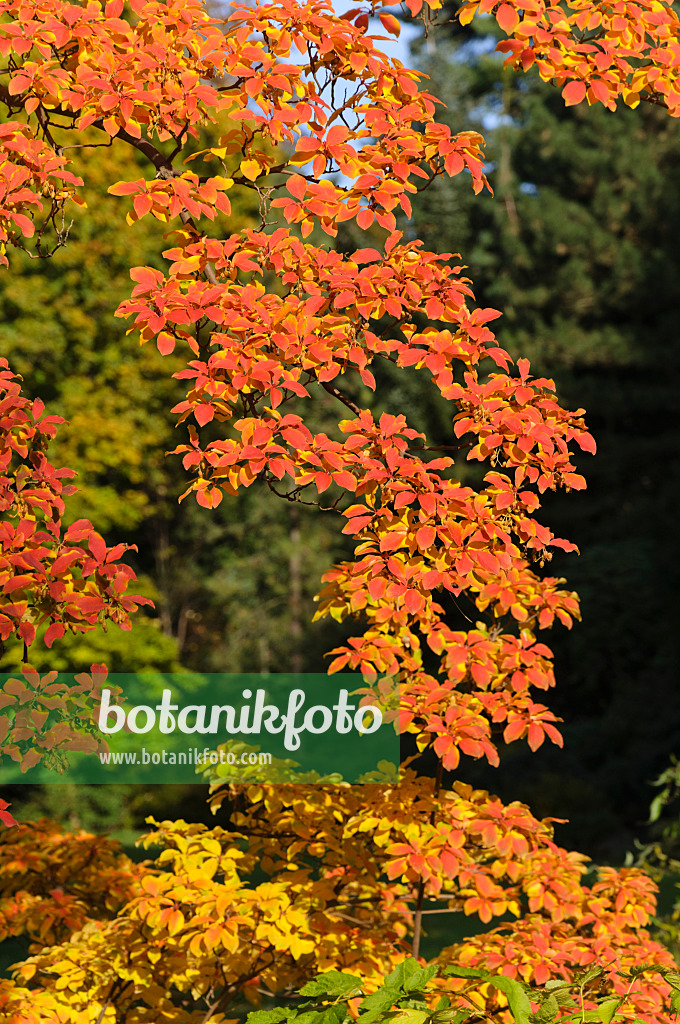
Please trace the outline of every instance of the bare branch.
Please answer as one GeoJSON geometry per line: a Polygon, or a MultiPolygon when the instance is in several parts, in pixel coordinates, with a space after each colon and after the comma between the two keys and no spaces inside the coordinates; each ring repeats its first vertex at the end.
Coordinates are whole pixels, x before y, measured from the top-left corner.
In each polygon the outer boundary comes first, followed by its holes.
{"type": "Polygon", "coordinates": [[[327,392],[340,401],[348,408],[358,416],[361,414],[361,409],[338,389],[328,382],[324,382],[318,381],[327,392]]]}

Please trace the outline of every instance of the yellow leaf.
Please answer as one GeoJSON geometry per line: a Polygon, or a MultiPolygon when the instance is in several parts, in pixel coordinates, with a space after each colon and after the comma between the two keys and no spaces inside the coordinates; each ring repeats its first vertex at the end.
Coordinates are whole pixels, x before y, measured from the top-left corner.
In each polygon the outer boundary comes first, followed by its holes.
{"type": "Polygon", "coordinates": [[[172,936],[176,935],[184,926],[185,922],[183,914],[180,910],[175,910],[170,916],[168,920],[168,933],[172,936]]]}
{"type": "Polygon", "coordinates": [[[431,738],[430,734],[426,733],[420,733],[416,739],[416,743],[419,751],[421,752],[426,749],[430,742],[431,738]]]}
{"type": "Polygon", "coordinates": [[[314,942],[309,939],[303,939],[294,934],[290,937],[288,949],[292,956],[296,959],[306,953],[310,953],[314,950],[315,946],[314,942]]]}
{"type": "Polygon", "coordinates": [[[478,4],[474,3],[461,9],[458,14],[458,20],[463,25],[467,25],[472,21],[477,9],[478,4]]]}
{"type": "Polygon", "coordinates": [[[253,181],[260,175],[261,169],[259,162],[252,159],[247,159],[241,162],[240,167],[241,173],[250,180],[253,181]]]}
{"type": "Polygon", "coordinates": [[[235,953],[239,947],[239,941],[238,934],[225,929],[222,930],[221,939],[223,947],[230,953],[235,953]]]}

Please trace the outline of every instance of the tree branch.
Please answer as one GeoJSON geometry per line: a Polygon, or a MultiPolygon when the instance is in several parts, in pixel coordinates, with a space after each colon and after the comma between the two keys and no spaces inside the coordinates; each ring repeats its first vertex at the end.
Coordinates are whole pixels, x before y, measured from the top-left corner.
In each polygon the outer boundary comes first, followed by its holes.
{"type": "Polygon", "coordinates": [[[341,392],[341,391],[328,382],[324,382],[318,381],[327,392],[340,401],[348,408],[358,416],[361,414],[361,409],[341,392]]]}
{"type": "MultiPolygon", "coordinates": [[[[120,128],[115,138],[121,139],[147,157],[157,170],[160,171],[164,169],[170,171],[174,170],[172,166],[172,160],[162,152],[147,139],[137,138],[120,128]]],[[[101,119],[94,122],[92,126],[108,134],[101,119]]]]}

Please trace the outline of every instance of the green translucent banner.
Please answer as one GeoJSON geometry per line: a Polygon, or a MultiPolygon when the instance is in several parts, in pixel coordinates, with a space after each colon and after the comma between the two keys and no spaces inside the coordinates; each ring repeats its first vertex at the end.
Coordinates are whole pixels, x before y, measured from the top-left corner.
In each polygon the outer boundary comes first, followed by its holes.
{"type": "Polygon", "coordinates": [[[360,675],[352,674],[244,674],[156,673],[97,675],[28,672],[0,678],[0,785],[64,783],[97,784],[160,784],[232,782],[295,783],[396,781],[400,742],[393,723],[399,696],[383,681],[369,692],[360,675]]]}

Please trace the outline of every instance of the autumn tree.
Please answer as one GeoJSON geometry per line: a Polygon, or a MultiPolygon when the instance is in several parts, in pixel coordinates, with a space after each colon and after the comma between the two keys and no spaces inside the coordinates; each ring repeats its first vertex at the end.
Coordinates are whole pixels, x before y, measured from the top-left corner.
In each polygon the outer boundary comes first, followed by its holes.
{"type": "MultiPolygon", "coordinates": [[[[488,326],[500,313],[477,307],[458,258],[429,252],[397,231],[396,210],[410,214],[410,196],[439,177],[467,172],[476,194],[486,188],[481,135],[440,124],[421,75],[379,52],[361,8],[338,18],[322,0],[237,6],[221,21],[196,2],[64,3],[60,0],[5,0],[0,28],[8,118],[0,131],[4,195],[0,218],[4,263],[18,244],[43,257],[66,240],[66,211],[82,185],[68,165],[68,148],[93,130],[146,158],[148,173],[109,185],[131,224],[150,216],[170,226],[167,267],[132,267],[133,291],[117,313],[165,358],[181,354],[186,393],[173,409],[189,436],[175,450],[187,472],[187,491],[209,515],[227,497],[258,484],[289,503],[309,502],[338,517],[354,553],[325,573],[316,618],[364,624],[334,651],[329,670],[356,669],[373,698],[384,699],[398,728],[435,753],[440,768],[434,781],[404,765],[401,785],[255,786],[231,792],[224,827],[158,822],[146,842],[164,847],[157,860],[134,868],[106,844],[24,826],[3,832],[3,935],[26,934],[30,954],[0,991],[0,1006],[9,1020],[78,1022],[219,1021],[237,996],[289,995],[317,971],[351,970],[369,990],[411,952],[418,958],[426,901],[491,923],[506,914],[515,919],[441,953],[440,962],[456,967],[440,980],[453,1008],[508,1020],[509,990],[486,982],[486,968],[538,990],[557,979],[577,979],[587,1013],[597,995],[614,995],[624,1017],[664,1022],[673,981],[655,974],[632,989],[625,969],[644,964],[670,970],[672,959],[644,930],[655,905],[652,880],[636,869],[604,869],[586,885],[584,858],[555,845],[551,823],[457,781],[448,789],[443,781],[465,755],[498,764],[501,742],[562,743],[556,717],[540,698],[553,684],[552,655],[540,632],[578,617],[578,598],[545,569],[555,549],[574,550],[534,517],[546,492],[586,485],[573,463],[573,450],[595,451],[581,411],[560,406],[551,379],[532,376],[527,359],[511,360],[488,326]],[[451,408],[451,443],[435,450],[400,410],[375,416],[356,399],[358,383],[372,390],[379,361],[422,370],[451,408]],[[228,215],[234,188],[257,194],[261,223],[221,238],[210,226],[228,215]],[[345,253],[331,247],[340,222],[381,231],[373,244],[345,253]],[[218,114],[231,123],[218,142],[197,153],[188,142],[218,114]],[[322,396],[332,396],[342,419],[325,431],[306,412],[322,396]],[[484,465],[479,488],[455,476],[455,457],[484,465]],[[83,887],[76,849],[102,881],[83,887]],[[470,609],[471,628],[451,624],[450,608],[470,609]],[[401,683],[397,700],[384,686],[384,676],[401,683]]],[[[677,18],[661,0],[629,5],[482,2],[464,6],[461,21],[492,12],[509,38],[500,44],[519,71],[536,64],[542,77],[558,83],[567,104],[653,101],[679,112],[675,85],[677,18]]],[[[9,556],[1,579],[6,632],[32,645],[36,617],[50,617],[47,646],[67,628],[84,629],[118,608],[127,574],[88,522],[61,538],[56,498],[36,500],[31,476],[46,471],[46,458],[8,426],[6,444],[19,458],[7,481],[6,528],[38,545],[27,565],[9,556]]],[[[28,671],[27,682],[4,690],[32,716],[45,682],[28,671]]],[[[7,368],[8,391],[33,439],[42,408],[25,409],[7,368]]],[[[393,13],[377,11],[385,32],[399,31],[393,13]]],[[[545,1020],[570,1015],[556,1000],[545,1020]]],[[[216,786],[212,799],[219,811],[225,787],[216,786]]]]}

